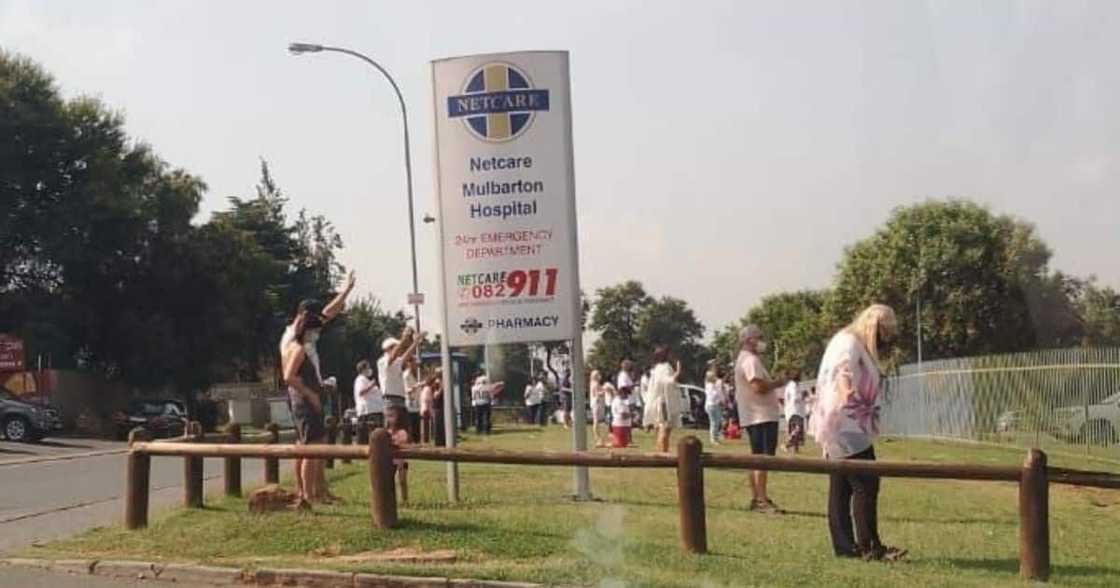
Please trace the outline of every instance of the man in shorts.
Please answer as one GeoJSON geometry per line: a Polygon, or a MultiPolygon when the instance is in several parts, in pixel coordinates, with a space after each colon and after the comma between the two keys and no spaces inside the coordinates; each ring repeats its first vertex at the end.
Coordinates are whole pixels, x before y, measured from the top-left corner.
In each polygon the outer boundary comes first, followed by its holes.
{"type": "MultiPolygon", "coordinates": [[[[778,424],[782,414],[778,393],[786,383],[784,379],[772,380],[759,355],[766,350],[762,329],[756,325],[748,325],[739,332],[740,352],[734,364],[735,396],[740,424],[745,427],[752,454],[775,456],[778,443],[778,424]]],[[[752,499],[749,510],[772,514],[781,514],[781,511],[767,495],[767,471],[754,469],[750,474],[752,499]]]]}

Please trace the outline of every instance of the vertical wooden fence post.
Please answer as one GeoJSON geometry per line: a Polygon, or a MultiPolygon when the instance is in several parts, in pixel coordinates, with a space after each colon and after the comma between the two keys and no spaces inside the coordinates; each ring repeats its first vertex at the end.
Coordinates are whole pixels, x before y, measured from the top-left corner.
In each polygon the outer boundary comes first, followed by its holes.
{"type": "MultiPolygon", "coordinates": [[[[279,484],[279,459],[274,457],[265,457],[264,472],[265,484],[279,484]]],[[[265,427],[269,434],[268,444],[279,444],[279,426],[274,423],[270,423],[265,427]]]]}
{"type": "MultiPolygon", "coordinates": [[[[134,530],[147,527],[150,485],[150,458],[148,454],[135,451],[130,451],[128,455],[125,506],[125,525],[128,530],[134,530]]],[[[148,433],[142,428],[138,427],[129,432],[129,446],[136,442],[149,441],[148,433]]]]}
{"type": "Polygon", "coordinates": [[[1030,449],[1023,467],[1019,490],[1020,532],[1020,575],[1023,579],[1046,581],[1050,574],[1049,515],[1049,501],[1047,463],[1046,454],[1038,449],[1030,449]]]}
{"type": "MultiPolygon", "coordinates": [[[[327,445],[335,445],[337,441],[338,431],[338,422],[337,418],[333,416],[326,417],[326,427],[327,445]]],[[[327,458],[325,467],[328,469],[334,469],[334,458],[327,458]]]]}
{"type": "Polygon", "coordinates": [[[393,462],[393,451],[392,442],[389,432],[383,428],[378,428],[370,434],[369,447],[369,474],[371,493],[371,514],[374,527],[381,529],[389,529],[397,526],[398,518],[394,479],[395,469],[393,462]]]}
{"type": "MultiPolygon", "coordinates": [[[[184,506],[188,508],[201,508],[203,504],[203,457],[187,456],[184,459],[184,506]]],[[[188,425],[184,441],[194,443],[200,442],[203,438],[201,423],[192,420],[188,425]]]]}
{"type": "MultiPolygon", "coordinates": [[[[344,421],[341,430],[341,444],[345,446],[351,445],[353,441],[353,424],[349,421],[344,421]]],[[[350,464],[352,459],[348,458],[344,458],[341,462],[345,465],[350,464]]]]}
{"type": "MultiPolygon", "coordinates": [[[[229,497],[242,497],[241,482],[241,457],[224,457],[224,483],[225,495],[229,497]]],[[[241,426],[236,423],[232,423],[226,426],[227,439],[226,443],[233,444],[237,444],[241,443],[241,426]]]]}
{"type": "Polygon", "coordinates": [[[677,469],[680,531],[683,550],[701,555],[707,552],[706,527],[706,518],[703,477],[703,468],[701,463],[702,443],[694,436],[690,435],[680,440],[677,449],[678,464],[677,469]]]}

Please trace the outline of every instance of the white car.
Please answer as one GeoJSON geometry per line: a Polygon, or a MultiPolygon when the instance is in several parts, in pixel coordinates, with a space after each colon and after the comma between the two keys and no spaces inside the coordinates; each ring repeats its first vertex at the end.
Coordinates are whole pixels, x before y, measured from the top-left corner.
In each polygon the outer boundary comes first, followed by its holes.
{"type": "Polygon", "coordinates": [[[1060,409],[1062,415],[1066,417],[1069,431],[1077,439],[1082,442],[1090,442],[1096,444],[1109,444],[1116,443],[1120,438],[1117,434],[1120,430],[1120,391],[1095,404],[1088,405],[1088,407],[1072,407],[1060,409]]]}

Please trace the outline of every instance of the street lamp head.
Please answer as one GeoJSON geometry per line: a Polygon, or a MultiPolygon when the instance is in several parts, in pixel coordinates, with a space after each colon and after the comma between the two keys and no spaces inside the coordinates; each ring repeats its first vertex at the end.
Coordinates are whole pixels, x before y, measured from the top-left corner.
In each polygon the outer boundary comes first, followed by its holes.
{"type": "Polygon", "coordinates": [[[289,43],[288,49],[292,54],[297,55],[307,53],[321,52],[323,50],[323,46],[321,45],[305,43],[289,43]]]}

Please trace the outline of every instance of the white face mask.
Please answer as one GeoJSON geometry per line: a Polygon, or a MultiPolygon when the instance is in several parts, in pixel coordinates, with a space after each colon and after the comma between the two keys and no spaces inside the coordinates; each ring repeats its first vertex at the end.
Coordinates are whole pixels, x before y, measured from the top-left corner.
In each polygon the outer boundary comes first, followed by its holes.
{"type": "Polygon", "coordinates": [[[764,341],[759,341],[756,345],[756,349],[758,353],[764,353],[767,349],[767,342],[763,340],[764,341]]]}

